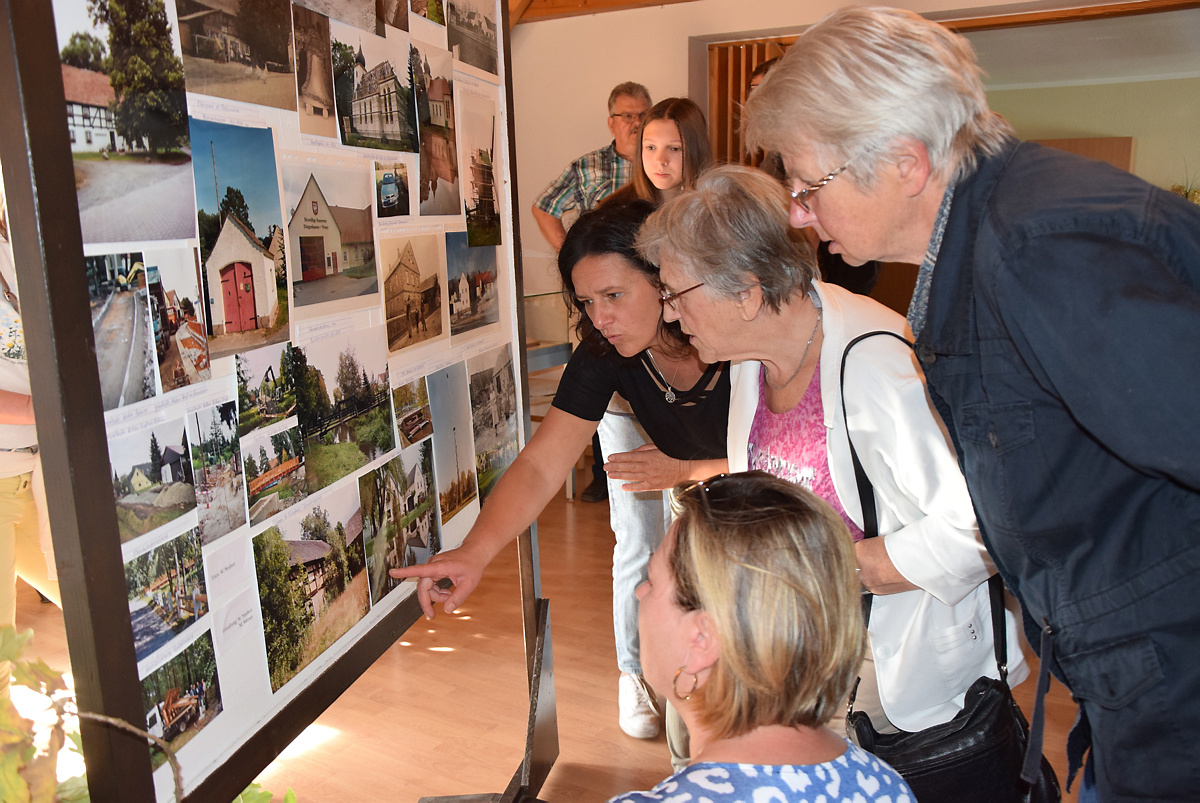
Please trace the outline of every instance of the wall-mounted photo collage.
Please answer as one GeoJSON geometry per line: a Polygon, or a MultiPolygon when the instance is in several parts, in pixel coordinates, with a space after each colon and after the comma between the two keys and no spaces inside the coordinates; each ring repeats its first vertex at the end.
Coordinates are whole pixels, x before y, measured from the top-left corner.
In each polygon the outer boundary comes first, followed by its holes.
{"type": "MultiPolygon", "coordinates": [[[[113,492],[147,729],[179,750],[187,787],[203,780],[226,754],[337,659],[353,639],[412,592],[415,584],[393,581],[387,569],[423,562],[460,542],[521,441],[516,350],[516,297],[505,205],[507,135],[498,0],[104,0],[53,0],[85,255],[85,267],[108,438],[113,492]]],[[[160,798],[170,795],[169,770],[158,750],[151,753],[160,798]]]]}

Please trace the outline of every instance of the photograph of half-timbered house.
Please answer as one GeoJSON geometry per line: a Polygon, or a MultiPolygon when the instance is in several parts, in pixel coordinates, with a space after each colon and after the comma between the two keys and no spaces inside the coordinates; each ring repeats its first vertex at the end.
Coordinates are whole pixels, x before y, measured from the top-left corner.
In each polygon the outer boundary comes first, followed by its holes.
{"type": "Polygon", "coordinates": [[[373,605],[402,582],[389,576],[388,570],[425,562],[440,549],[440,539],[433,476],[432,443],[428,440],[402,451],[399,456],[359,478],[359,487],[368,575],[373,605]]]}
{"type": "Polygon", "coordinates": [[[272,690],[279,689],[362,618],[369,609],[369,593],[365,567],[362,516],[355,484],[333,493],[326,494],[281,517],[252,540],[272,690]]]}
{"type": "Polygon", "coordinates": [[[380,239],[380,245],[388,351],[394,352],[400,351],[420,343],[443,336],[442,289],[445,273],[444,242],[439,234],[418,234],[411,236],[380,239]]]}

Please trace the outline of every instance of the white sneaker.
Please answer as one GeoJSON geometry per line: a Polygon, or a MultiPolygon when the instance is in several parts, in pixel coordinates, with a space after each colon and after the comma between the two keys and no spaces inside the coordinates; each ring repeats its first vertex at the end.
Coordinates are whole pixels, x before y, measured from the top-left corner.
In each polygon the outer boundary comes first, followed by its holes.
{"type": "Polygon", "coordinates": [[[619,681],[619,725],[624,732],[634,738],[647,739],[655,738],[659,734],[661,725],[661,714],[653,691],[642,677],[622,672],[619,681]]]}

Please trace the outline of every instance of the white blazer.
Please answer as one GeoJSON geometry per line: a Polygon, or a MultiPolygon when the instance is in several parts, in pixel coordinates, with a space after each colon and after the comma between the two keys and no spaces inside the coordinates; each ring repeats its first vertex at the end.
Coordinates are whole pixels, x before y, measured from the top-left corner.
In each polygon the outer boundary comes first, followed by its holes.
{"type": "MultiPolygon", "coordinates": [[[[847,363],[846,390],[848,420],[858,455],[875,490],[880,536],[897,571],[921,590],[875,597],[869,628],[870,647],[876,668],[881,704],[890,721],[902,730],[915,731],[950,720],[961,709],[967,688],[981,675],[998,676],[993,647],[987,578],[996,570],[982,543],[970,497],[949,437],[928,396],[922,374],[911,350],[890,336],[877,336],[856,344],[847,363]]],[[[819,368],[829,470],[836,493],[850,518],[862,528],[862,515],[841,405],[838,371],[846,344],[858,334],[882,329],[912,337],[903,318],[883,305],[837,286],[813,282],[823,310],[823,339],[819,368]]],[[[728,435],[729,471],[747,470],[749,433],[758,404],[760,363],[744,360],[731,368],[732,391],[728,435]]],[[[1029,674],[1018,641],[1016,617],[1006,610],[1009,683],[1015,686],[1029,674]]]]}

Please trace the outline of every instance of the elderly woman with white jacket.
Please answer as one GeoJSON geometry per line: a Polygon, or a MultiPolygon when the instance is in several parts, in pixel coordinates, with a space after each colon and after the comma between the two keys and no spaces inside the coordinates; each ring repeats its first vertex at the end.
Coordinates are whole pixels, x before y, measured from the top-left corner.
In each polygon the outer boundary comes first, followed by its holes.
{"type": "MultiPolygon", "coordinates": [[[[665,205],[648,220],[639,236],[639,250],[660,268],[666,320],[678,319],[704,361],[734,360],[728,442],[729,471],[761,469],[807,486],[832,505],[854,534],[859,576],[865,588],[876,595],[869,625],[869,649],[855,707],[868,713],[877,731],[917,731],[952,719],[961,708],[966,690],[981,674],[997,678],[987,578],[996,571],[982,544],[971,501],[947,433],[928,399],[922,376],[909,348],[884,334],[863,340],[849,352],[844,392],[849,434],[844,426],[839,371],[844,349],[855,336],[878,329],[906,334],[905,319],[872,300],[815,280],[811,250],[788,237],[788,192],[765,173],[728,165],[702,175],[694,190],[665,205]],[[850,437],[875,490],[880,537],[862,539],[863,518],[850,453],[850,437]]],[[[1006,611],[1009,682],[1015,685],[1029,674],[1018,643],[1015,617],[1006,611]]]]}

